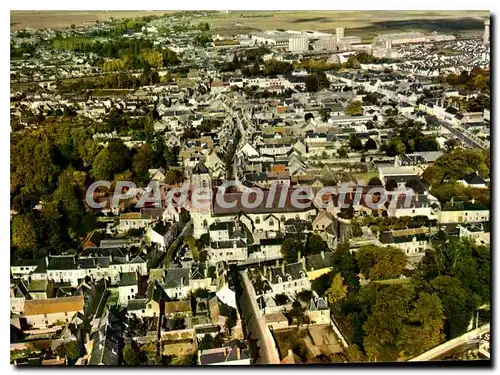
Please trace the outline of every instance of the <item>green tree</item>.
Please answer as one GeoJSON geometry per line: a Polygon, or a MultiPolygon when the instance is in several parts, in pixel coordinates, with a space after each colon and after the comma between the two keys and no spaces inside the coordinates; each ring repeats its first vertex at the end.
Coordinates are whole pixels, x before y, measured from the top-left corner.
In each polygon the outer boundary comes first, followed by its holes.
{"type": "Polygon", "coordinates": [[[281,251],[284,260],[288,263],[292,263],[297,262],[299,253],[304,254],[304,244],[300,241],[293,238],[288,238],[281,244],[281,251]]]}
{"type": "Polygon", "coordinates": [[[348,289],[348,286],[344,284],[344,279],[339,272],[333,278],[332,282],[329,288],[326,293],[329,303],[333,304],[346,298],[348,289]]]}
{"type": "Polygon", "coordinates": [[[35,227],[33,221],[32,215],[15,215],[12,221],[12,244],[17,247],[21,249],[29,249],[33,248],[37,246],[37,241],[35,227]]]}
{"type": "Polygon", "coordinates": [[[446,335],[448,340],[456,337],[466,332],[469,323],[476,308],[480,306],[473,294],[472,297],[470,291],[464,288],[458,279],[450,276],[439,276],[431,280],[430,284],[433,290],[439,297],[442,303],[445,316],[446,316],[445,329],[446,335]]]}
{"type": "Polygon", "coordinates": [[[64,343],[60,345],[56,348],[56,352],[59,356],[64,357],[71,361],[75,361],[80,355],[80,352],[78,346],[78,342],[76,341],[70,341],[64,343]]]}
{"type": "Polygon", "coordinates": [[[149,180],[149,169],[153,168],[156,155],[154,151],[148,143],[144,143],[138,152],[134,155],[132,163],[132,169],[134,173],[136,180],[140,183],[147,183],[149,180]]]}
{"type": "Polygon", "coordinates": [[[348,156],[348,149],[345,147],[343,146],[337,150],[338,156],[341,158],[347,158],[348,156]]]}
{"type": "Polygon", "coordinates": [[[369,137],[364,146],[365,151],[366,150],[375,150],[377,149],[377,145],[376,141],[369,137]]]}
{"type": "Polygon", "coordinates": [[[322,252],[322,251],[325,252],[329,251],[328,245],[326,243],[319,235],[315,234],[310,234],[307,239],[305,246],[305,250],[303,255],[305,256],[313,254],[318,254],[322,252]]]}
{"type": "Polygon", "coordinates": [[[407,264],[407,257],[399,248],[393,247],[379,247],[372,245],[361,247],[356,253],[356,260],[361,271],[368,279],[374,280],[395,278],[400,276],[407,264]]]}
{"type": "Polygon", "coordinates": [[[362,115],[363,111],[363,107],[362,102],[358,101],[353,101],[345,108],[344,112],[346,115],[353,116],[357,116],[362,115]]]}
{"type": "Polygon", "coordinates": [[[376,291],[374,304],[366,321],[363,326],[365,334],[363,345],[369,361],[394,361],[408,359],[440,344],[444,337],[441,332],[443,325],[444,314],[440,300],[437,295],[423,292],[417,296],[413,288],[397,285],[390,285],[376,291]]]}
{"type": "Polygon", "coordinates": [[[137,366],[141,363],[140,360],[140,351],[134,348],[131,343],[127,343],[129,344],[126,344],[123,350],[123,360],[125,365],[130,366],[137,366]]]}

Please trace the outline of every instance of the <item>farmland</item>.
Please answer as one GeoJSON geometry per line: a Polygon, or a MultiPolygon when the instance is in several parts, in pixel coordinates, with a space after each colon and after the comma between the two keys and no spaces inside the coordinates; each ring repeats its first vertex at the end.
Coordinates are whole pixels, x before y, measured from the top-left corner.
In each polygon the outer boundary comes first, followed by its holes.
{"type": "MultiPolygon", "coordinates": [[[[224,35],[239,33],[249,33],[261,30],[280,29],[308,30],[312,29],[325,32],[334,32],[336,27],[343,27],[347,29],[346,35],[355,35],[367,40],[380,33],[408,31],[419,31],[428,32],[437,31],[441,33],[480,33],[483,28],[483,21],[488,15],[488,11],[330,11],[316,10],[314,11],[246,11],[210,12],[200,19],[210,24],[212,33],[224,35]]],[[[141,17],[151,15],[159,16],[177,11],[163,11],[11,11],[11,26],[13,30],[22,28],[27,26],[35,28],[61,28],[68,27],[72,24],[78,25],[107,20],[111,17],[116,19],[141,17]]]]}

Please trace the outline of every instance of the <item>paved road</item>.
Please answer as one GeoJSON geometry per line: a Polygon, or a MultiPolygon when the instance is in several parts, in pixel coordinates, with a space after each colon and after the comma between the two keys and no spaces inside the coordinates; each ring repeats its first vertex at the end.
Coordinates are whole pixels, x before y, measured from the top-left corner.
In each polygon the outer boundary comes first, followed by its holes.
{"type": "Polygon", "coordinates": [[[254,290],[246,270],[239,272],[240,280],[242,285],[243,293],[239,300],[242,313],[249,338],[257,339],[257,345],[259,348],[259,357],[256,362],[256,364],[279,364],[280,362],[279,354],[273,337],[265,322],[262,314],[258,307],[254,290]]]}

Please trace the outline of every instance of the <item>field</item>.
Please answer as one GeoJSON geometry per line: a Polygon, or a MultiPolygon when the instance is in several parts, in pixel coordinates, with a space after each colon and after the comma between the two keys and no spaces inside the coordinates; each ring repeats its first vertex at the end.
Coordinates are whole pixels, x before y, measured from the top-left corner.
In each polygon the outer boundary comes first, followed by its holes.
{"type": "Polygon", "coordinates": [[[70,27],[72,24],[79,25],[95,23],[95,21],[105,21],[112,17],[116,19],[134,17],[142,17],[150,15],[155,15],[159,16],[171,12],[167,11],[11,11],[11,30],[21,29],[25,27],[38,28],[63,28],[70,27]]]}
{"type": "MultiPolygon", "coordinates": [[[[456,33],[480,33],[483,29],[483,20],[489,16],[489,11],[323,11],[236,11],[212,13],[205,17],[198,18],[195,22],[209,22],[212,32],[223,35],[241,33],[249,33],[261,30],[282,29],[307,30],[316,30],[326,32],[333,32],[337,26],[346,28],[345,36],[359,36],[366,40],[371,40],[376,34],[383,33],[409,31],[456,33]]],[[[17,29],[25,27],[42,28],[46,27],[57,28],[69,27],[72,23],[76,25],[114,18],[139,17],[149,15],[161,15],[176,11],[11,11],[11,29],[17,29]]]]}

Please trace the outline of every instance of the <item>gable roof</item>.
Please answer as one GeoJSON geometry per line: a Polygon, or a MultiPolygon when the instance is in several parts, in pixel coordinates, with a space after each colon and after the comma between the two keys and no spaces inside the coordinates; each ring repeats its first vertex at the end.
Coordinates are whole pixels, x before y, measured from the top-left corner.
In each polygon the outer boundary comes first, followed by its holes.
{"type": "Polygon", "coordinates": [[[27,316],[49,314],[78,311],[83,312],[84,308],[84,299],[82,295],[78,295],[80,296],[57,298],[46,299],[26,300],[24,310],[24,315],[27,316]]]}

